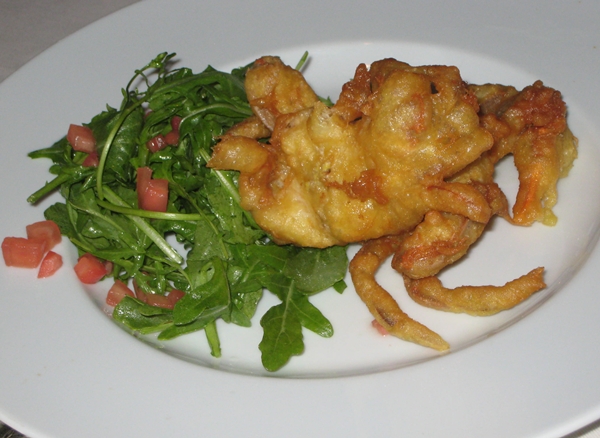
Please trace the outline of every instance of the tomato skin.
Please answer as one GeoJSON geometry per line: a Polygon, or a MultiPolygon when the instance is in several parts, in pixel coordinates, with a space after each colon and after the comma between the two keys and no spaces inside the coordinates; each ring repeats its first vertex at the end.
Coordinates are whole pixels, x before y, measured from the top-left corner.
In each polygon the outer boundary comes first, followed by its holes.
{"type": "Polygon", "coordinates": [[[182,120],[182,117],[178,116],[173,116],[171,119],[171,126],[173,131],[179,132],[179,128],[182,120]]]}
{"type": "Polygon", "coordinates": [[[60,243],[62,239],[60,229],[54,221],[50,220],[43,221],[40,221],[26,226],[26,230],[27,238],[42,240],[46,242],[46,250],[50,250],[60,243]]]}
{"type": "Polygon", "coordinates": [[[53,251],[49,251],[45,256],[42,261],[38,273],[37,278],[46,278],[51,276],[62,267],[63,263],[62,256],[58,254],[53,251]]]}
{"type": "Polygon", "coordinates": [[[109,289],[106,300],[106,304],[113,307],[117,305],[125,296],[135,297],[134,293],[125,283],[118,279],[116,279],[112,287],[109,289]]]}
{"type": "Polygon", "coordinates": [[[74,268],[76,274],[80,281],[85,284],[94,284],[101,280],[104,276],[108,274],[105,264],[99,259],[90,253],[86,253],[80,257],[74,268]]]}
{"type": "Polygon", "coordinates": [[[145,192],[152,175],[152,169],[148,167],[139,167],[137,170],[136,186],[136,190],[138,194],[138,202],[139,204],[140,194],[145,192]]]}
{"type": "Polygon", "coordinates": [[[170,309],[174,308],[167,296],[158,294],[146,293],[146,303],[152,306],[170,309]]]}
{"type": "Polygon", "coordinates": [[[5,237],[1,246],[3,256],[6,266],[29,268],[37,268],[40,264],[47,250],[46,245],[46,241],[42,239],[32,239],[20,237],[5,237]]]}
{"type": "Polygon", "coordinates": [[[174,289],[169,292],[168,296],[167,296],[169,300],[173,307],[170,308],[173,308],[178,301],[185,296],[185,292],[182,291],[177,289],[174,289]]]}
{"type": "Polygon", "coordinates": [[[184,292],[176,289],[171,290],[167,295],[148,293],[144,292],[137,284],[134,280],[133,284],[136,297],[141,301],[152,306],[164,308],[172,310],[177,302],[186,294],[184,292]]]}
{"type": "Polygon", "coordinates": [[[67,138],[68,142],[70,143],[74,150],[88,153],[88,154],[96,151],[96,141],[93,134],[92,130],[89,128],[81,125],[71,124],[68,129],[67,138]]]}
{"type": "Polygon", "coordinates": [[[164,179],[151,179],[152,171],[149,167],[141,167],[137,169],[137,179],[136,186],[138,198],[138,205],[141,209],[150,211],[163,212],[167,212],[168,196],[168,180],[164,179]]]}
{"type": "Polygon", "coordinates": [[[168,144],[165,139],[166,138],[162,134],[158,134],[158,135],[154,137],[147,141],[146,146],[150,151],[150,152],[154,153],[161,150],[167,148],[168,144]]]}
{"type": "Polygon", "coordinates": [[[88,155],[84,160],[82,164],[83,167],[98,167],[99,163],[99,157],[98,153],[95,151],[93,152],[88,154],[88,155]]]}
{"type": "Polygon", "coordinates": [[[164,179],[153,179],[148,182],[146,190],[142,198],[140,207],[145,210],[159,212],[167,212],[168,196],[168,180],[164,179]]]}
{"type": "Polygon", "coordinates": [[[178,145],[179,141],[179,132],[177,131],[171,131],[165,135],[164,139],[167,145],[171,146],[175,146],[178,145]]]}
{"type": "Polygon", "coordinates": [[[136,298],[145,303],[147,303],[147,294],[140,288],[135,280],[133,280],[133,286],[136,298]]]}

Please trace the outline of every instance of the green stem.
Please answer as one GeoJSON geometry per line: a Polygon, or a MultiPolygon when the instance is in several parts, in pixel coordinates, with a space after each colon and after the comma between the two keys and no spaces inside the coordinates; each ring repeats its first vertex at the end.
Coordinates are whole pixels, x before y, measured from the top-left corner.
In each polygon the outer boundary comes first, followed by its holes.
{"type": "Polygon", "coordinates": [[[100,200],[104,200],[103,176],[105,165],[110,148],[119,130],[127,117],[137,108],[143,104],[143,100],[139,100],[123,111],[120,116],[115,125],[109,134],[102,149],[102,153],[100,157],[97,169],[97,176],[96,181],[97,195],[100,200]]]}
{"type": "Polygon", "coordinates": [[[172,220],[179,221],[197,221],[205,219],[204,215],[189,213],[158,212],[119,206],[102,200],[97,200],[98,205],[111,211],[129,216],[134,216],[152,219],[172,220]]]}
{"type": "MultiPolygon", "coordinates": [[[[169,259],[178,264],[182,264],[184,261],[183,257],[167,242],[162,235],[142,218],[138,216],[128,215],[126,216],[137,225],[157,246],[169,259]]],[[[122,207],[129,207],[127,203],[123,200],[107,186],[105,186],[104,190],[107,200],[113,204],[122,207]]]]}
{"type": "Polygon", "coordinates": [[[214,104],[207,105],[187,115],[182,119],[182,123],[186,120],[201,114],[213,112],[214,110],[221,109],[227,109],[237,113],[241,116],[245,117],[249,117],[253,114],[250,108],[246,109],[242,109],[233,105],[229,104],[217,103],[212,103],[214,104]]]}
{"type": "Polygon", "coordinates": [[[308,50],[307,52],[306,50],[303,55],[299,61],[295,68],[295,70],[300,71],[305,64],[308,58],[309,54],[308,50]]]}
{"type": "Polygon", "coordinates": [[[220,342],[216,326],[216,322],[217,321],[213,320],[206,325],[204,329],[211,351],[211,355],[217,358],[221,357],[221,351],[220,342]]]}
{"type": "Polygon", "coordinates": [[[73,176],[65,173],[62,173],[46,184],[41,188],[32,194],[27,198],[27,202],[34,204],[46,195],[62,185],[65,181],[66,182],[73,176]]]}

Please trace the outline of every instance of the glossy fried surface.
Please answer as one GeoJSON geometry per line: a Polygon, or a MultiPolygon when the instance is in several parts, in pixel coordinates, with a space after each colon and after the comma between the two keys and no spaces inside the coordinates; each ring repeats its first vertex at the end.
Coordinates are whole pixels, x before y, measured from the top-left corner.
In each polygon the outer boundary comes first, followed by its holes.
{"type": "MultiPolygon", "coordinates": [[[[466,255],[470,247],[479,239],[486,228],[488,222],[478,222],[461,215],[431,210],[425,216],[423,221],[404,237],[392,260],[392,267],[403,275],[413,279],[418,279],[436,275],[444,268],[466,255]]],[[[508,212],[508,202],[503,192],[493,180],[494,172],[493,163],[486,152],[478,160],[450,179],[452,181],[470,185],[480,191],[488,203],[493,214],[510,219],[508,212]]]]}
{"type": "Polygon", "coordinates": [[[503,285],[444,287],[437,275],[467,254],[472,245],[482,238],[490,220],[496,215],[515,225],[556,224],[557,181],[567,175],[577,155],[577,141],[566,124],[566,106],[560,93],[538,81],[520,91],[507,85],[466,85],[455,66],[412,66],[390,58],[357,67],[354,78],[343,85],[338,101],[331,107],[321,101],[300,73],[282,63],[277,57],[263,57],[247,72],[246,89],[254,116],[233,127],[214,148],[209,168],[238,170],[241,204],[277,243],[316,247],[362,242],[362,247],[349,264],[354,288],[377,322],[387,332],[399,338],[441,351],[450,348],[444,339],[403,312],[394,298],[376,282],[375,274],[388,257],[400,275],[411,298],[419,304],[444,311],[484,316],[511,309],[545,287],[542,266],[503,285]],[[506,155],[512,155],[519,175],[519,191],[510,211],[509,201],[494,180],[495,165],[506,155]]]}
{"type": "Polygon", "coordinates": [[[401,339],[441,351],[449,349],[449,344],[437,334],[418,322],[409,317],[399,306],[392,296],[378,284],[375,278],[375,274],[383,262],[396,251],[401,240],[399,236],[392,236],[372,240],[364,244],[351,262],[349,270],[357,292],[377,322],[389,333],[401,339]]]}
{"type": "Polygon", "coordinates": [[[557,184],[559,179],[567,176],[577,155],[577,140],[568,128],[566,120],[567,110],[560,92],[545,86],[540,80],[518,92],[512,87],[493,85],[469,86],[477,96],[480,103],[482,124],[494,137],[494,146],[489,155],[495,163],[508,154],[512,154],[519,176],[519,189],[513,208],[512,223],[525,226],[530,225],[537,221],[547,225],[555,225],[557,220],[552,210],[557,201],[557,184]]]}
{"type": "Polygon", "coordinates": [[[416,280],[404,277],[406,287],[409,294],[416,302],[425,306],[444,311],[459,313],[465,313],[476,316],[488,316],[512,308],[527,299],[534,293],[546,287],[543,278],[544,269],[539,267],[520,277],[501,286],[488,285],[484,286],[461,286],[453,289],[445,288],[437,277],[432,277],[416,280]]]}
{"type": "Polygon", "coordinates": [[[243,150],[233,153],[227,143],[231,137],[225,137],[209,163],[210,167],[241,170],[239,186],[243,207],[252,213],[257,223],[279,243],[291,243],[303,246],[324,247],[362,241],[413,229],[429,210],[436,210],[459,214],[479,222],[488,222],[491,212],[485,198],[471,185],[445,180],[471,163],[492,146],[493,138],[479,123],[477,99],[468,89],[455,67],[437,66],[413,67],[395,60],[385,60],[374,63],[368,73],[365,66],[360,66],[353,80],[344,85],[339,102],[331,108],[317,100],[302,76],[275,58],[261,58],[249,73],[246,81],[250,102],[257,115],[268,127],[273,126],[269,145],[260,144],[269,154],[262,167],[253,172],[237,167],[235,154],[244,154],[243,150]]]}

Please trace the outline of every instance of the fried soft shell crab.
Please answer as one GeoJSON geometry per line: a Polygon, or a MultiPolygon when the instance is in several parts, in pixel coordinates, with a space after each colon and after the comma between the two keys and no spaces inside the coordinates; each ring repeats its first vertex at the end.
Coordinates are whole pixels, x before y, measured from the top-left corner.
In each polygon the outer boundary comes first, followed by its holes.
{"type": "Polygon", "coordinates": [[[331,107],[322,102],[298,71],[282,63],[279,58],[266,56],[257,60],[246,76],[246,93],[255,115],[230,129],[215,147],[208,167],[240,171],[239,188],[242,205],[277,243],[321,248],[358,242],[364,244],[350,263],[350,272],[357,292],[381,327],[399,338],[439,350],[449,349],[448,342],[404,313],[390,294],[377,283],[374,275],[381,264],[391,256],[393,268],[402,275],[408,294],[420,304],[441,310],[487,316],[513,307],[544,287],[543,268],[537,268],[503,286],[466,286],[447,290],[436,277],[440,270],[463,257],[495,214],[515,225],[526,226],[538,221],[550,226],[557,222],[552,210],[557,198],[556,182],[567,174],[577,154],[577,141],[566,125],[566,108],[560,93],[537,82],[519,92],[515,88],[497,85],[467,85],[455,66],[412,66],[390,58],[357,67],[354,78],[345,84],[336,103],[331,107]],[[504,193],[493,180],[495,164],[507,154],[513,154],[521,185],[511,213],[504,193]]]}

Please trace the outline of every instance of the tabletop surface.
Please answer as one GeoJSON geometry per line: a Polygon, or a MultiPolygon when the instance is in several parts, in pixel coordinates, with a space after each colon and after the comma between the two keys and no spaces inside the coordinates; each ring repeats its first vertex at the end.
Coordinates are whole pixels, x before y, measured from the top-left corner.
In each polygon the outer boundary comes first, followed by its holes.
{"type": "MultiPolygon", "coordinates": [[[[26,63],[65,37],[93,22],[105,16],[137,2],[138,0],[0,0],[0,83],[26,63]]],[[[588,426],[563,438],[600,438],[600,420],[588,426]]],[[[0,438],[19,438],[23,435],[0,422],[0,438]]]]}

